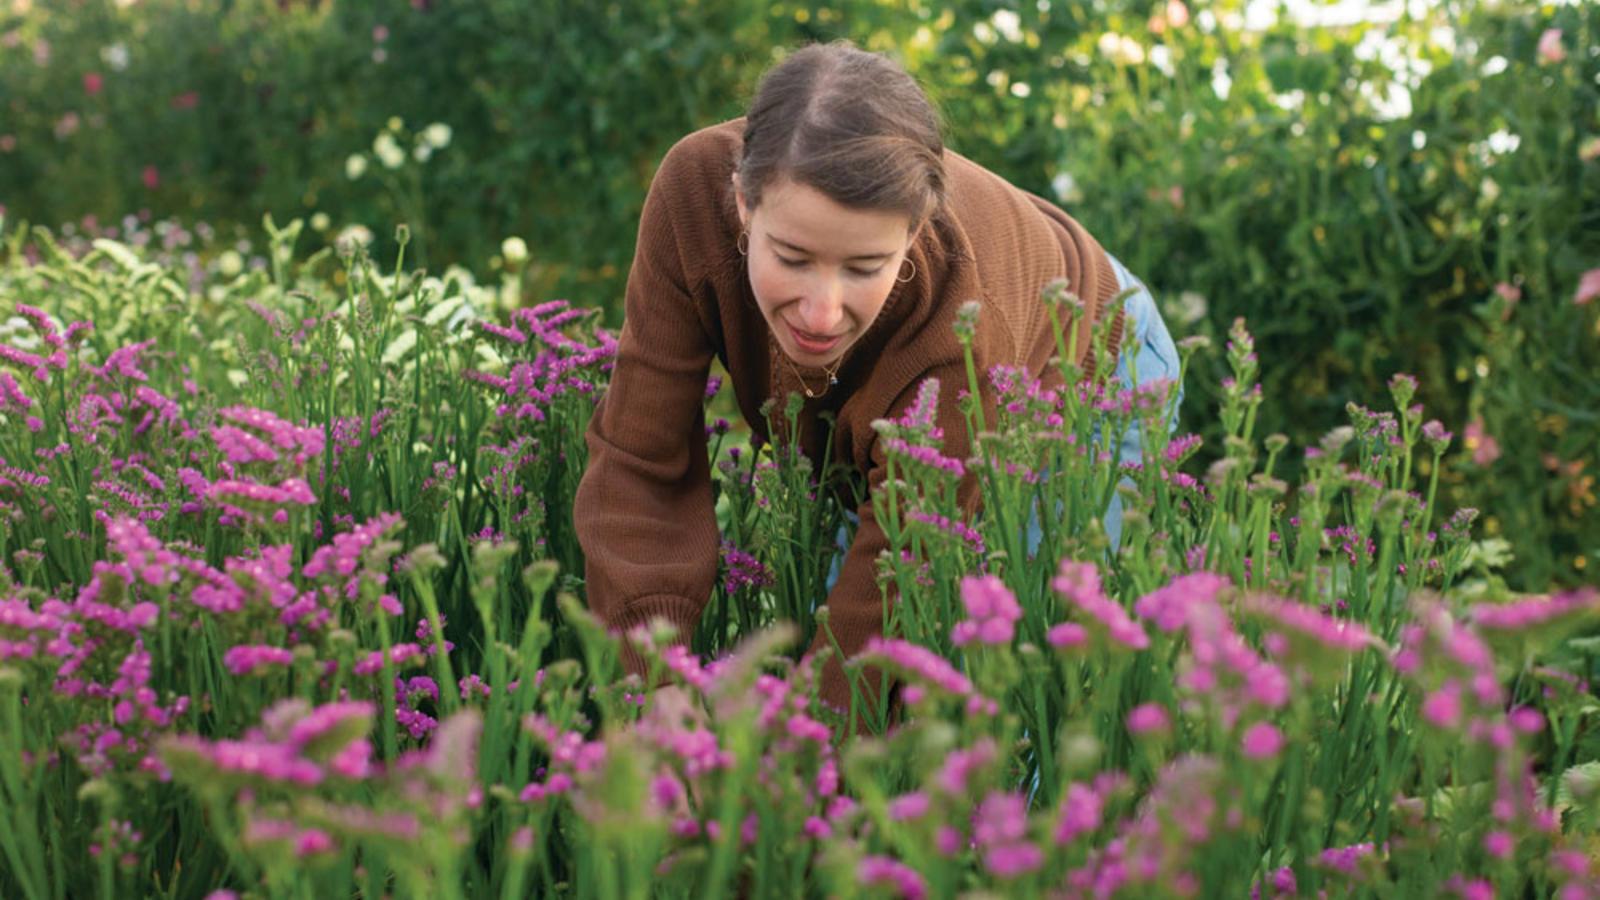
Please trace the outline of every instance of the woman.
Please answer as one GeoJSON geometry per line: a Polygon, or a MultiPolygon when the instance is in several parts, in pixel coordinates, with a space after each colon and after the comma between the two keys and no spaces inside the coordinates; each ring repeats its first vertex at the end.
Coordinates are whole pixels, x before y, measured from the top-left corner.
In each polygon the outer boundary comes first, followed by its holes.
{"type": "MultiPolygon", "coordinates": [[[[747,117],[694,132],[669,150],[654,178],[642,214],[615,371],[586,436],[591,458],[577,495],[574,518],[587,561],[588,604],[603,622],[621,632],[661,616],[687,640],[708,602],[720,559],[702,410],[703,391],[713,355],[722,360],[745,420],[766,439],[762,403],[798,392],[806,398],[796,436],[813,460],[822,459],[818,414],[834,415],[833,457],[855,467],[873,488],[883,481],[884,461],[871,422],[903,413],[926,377],[940,378],[939,412],[947,456],[970,456],[970,442],[955,399],[967,380],[952,325],[958,306],[976,298],[982,305],[973,346],[980,372],[995,364],[1022,365],[1048,379],[1056,346],[1040,296],[1045,284],[1063,277],[1086,303],[1075,354],[1086,361],[1092,327],[1131,278],[1071,216],[945,148],[935,112],[916,82],[893,61],[842,43],[800,49],[765,75],[747,117]]],[[[875,558],[888,544],[868,501],[859,508],[859,525],[828,597],[829,625],[847,659],[883,629],[883,603],[875,578],[875,558]]],[[[1137,336],[1140,379],[1177,375],[1176,355],[1145,291],[1128,308],[1145,333],[1137,336]]],[[[843,711],[850,707],[850,687],[836,655],[823,667],[821,698],[843,711]]],[[[969,478],[961,493],[968,510],[977,506],[977,487],[969,478]]],[[[628,648],[624,668],[644,674],[641,657],[628,648]]],[[[1120,311],[1110,324],[1113,341],[1123,341],[1120,311]]],[[[832,645],[820,629],[812,650],[832,645]]]]}

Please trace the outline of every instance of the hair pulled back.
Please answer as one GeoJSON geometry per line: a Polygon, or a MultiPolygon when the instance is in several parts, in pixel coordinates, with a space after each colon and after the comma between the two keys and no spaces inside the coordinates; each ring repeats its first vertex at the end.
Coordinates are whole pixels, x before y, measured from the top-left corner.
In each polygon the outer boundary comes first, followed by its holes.
{"type": "Polygon", "coordinates": [[[763,189],[785,178],[813,188],[845,207],[906,213],[915,228],[939,212],[945,197],[944,147],[937,113],[917,82],[894,60],[842,42],[804,46],[770,69],[763,78],[747,116],[738,182],[749,208],[759,206],[763,189]]]}

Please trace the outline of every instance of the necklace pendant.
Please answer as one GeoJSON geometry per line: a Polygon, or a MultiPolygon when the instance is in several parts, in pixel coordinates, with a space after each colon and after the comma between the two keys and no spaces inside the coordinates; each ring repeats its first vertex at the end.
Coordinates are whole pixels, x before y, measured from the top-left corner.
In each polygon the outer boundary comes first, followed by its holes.
{"type": "Polygon", "coordinates": [[[839,383],[838,379],[836,375],[830,374],[829,379],[829,386],[837,385],[839,383]]]}

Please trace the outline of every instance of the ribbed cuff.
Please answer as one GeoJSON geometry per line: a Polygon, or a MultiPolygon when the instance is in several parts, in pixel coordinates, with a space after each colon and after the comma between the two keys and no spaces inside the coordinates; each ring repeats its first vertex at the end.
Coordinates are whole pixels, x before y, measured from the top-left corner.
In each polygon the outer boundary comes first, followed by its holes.
{"type": "MultiPolygon", "coordinates": [[[[651,622],[661,618],[675,627],[676,635],[671,644],[688,644],[701,613],[689,599],[673,594],[653,594],[636,598],[624,604],[620,617],[607,622],[608,627],[617,632],[621,638],[620,659],[625,674],[637,675],[642,679],[648,679],[650,662],[646,656],[638,651],[627,636],[629,632],[642,625],[648,628],[651,622]]],[[[654,688],[670,681],[669,676],[664,672],[650,688],[654,688]]]]}

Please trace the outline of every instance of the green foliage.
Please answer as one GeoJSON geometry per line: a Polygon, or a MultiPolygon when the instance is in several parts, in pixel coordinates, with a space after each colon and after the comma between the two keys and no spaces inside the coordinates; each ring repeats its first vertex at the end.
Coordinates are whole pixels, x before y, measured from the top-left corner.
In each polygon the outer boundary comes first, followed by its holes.
{"type": "MultiPolygon", "coordinates": [[[[520,273],[529,296],[580,295],[602,304],[615,325],[642,197],[657,159],[684,132],[740,114],[760,74],[787,46],[842,37],[900,57],[941,105],[952,147],[1067,208],[1154,289],[1174,330],[1219,336],[1236,316],[1249,318],[1267,359],[1259,426],[1306,443],[1341,421],[1348,400],[1377,395],[1390,372],[1415,372],[1423,400],[1458,434],[1478,426],[1443,462],[1441,500],[1483,508],[1485,529],[1511,541],[1518,587],[1592,580],[1600,566],[1595,447],[1600,441],[1600,338],[1594,308],[1572,303],[1579,275],[1600,265],[1596,6],[1452,0],[1388,21],[1315,28],[1285,20],[1245,27],[1241,0],[1187,9],[1149,0],[1095,4],[1009,0],[801,2],[539,2],[299,4],[244,0],[223,7],[159,0],[128,6],[105,1],[14,6],[1,16],[0,200],[12,217],[59,224],[91,213],[104,222],[139,208],[222,224],[324,212],[328,219],[306,237],[328,243],[345,223],[366,223],[389,253],[387,222],[409,222],[419,262],[501,266],[499,235],[523,235],[532,254],[520,273]],[[453,129],[450,143],[419,163],[410,137],[436,121],[453,129]],[[390,170],[372,150],[380,134],[396,134],[405,161],[390,170]],[[1543,60],[1539,40],[1557,28],[1563,59],[1543,60]],[[348,178],[345,162],[357,153],[369,161],[361,178],[348,178]]],[[[1213,362],[1189,396],[1188,419],[1220,449],[1221,425],[1195,418],[1220,405],[1213,362]]]]}

